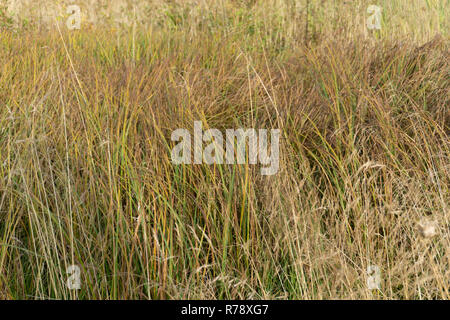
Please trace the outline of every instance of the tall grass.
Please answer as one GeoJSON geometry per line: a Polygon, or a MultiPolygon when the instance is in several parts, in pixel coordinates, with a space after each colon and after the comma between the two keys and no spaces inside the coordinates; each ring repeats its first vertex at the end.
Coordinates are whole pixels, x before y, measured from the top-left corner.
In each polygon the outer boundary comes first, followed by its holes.
{"type": "Polygon", "coordinates": [[[182,298],[297,299],[354,298],[373,299],[448,299],[450,295],[449,188],[450,184],[448,20],[445,1],[377,1],[384,8],[382,31],[367,32],[364,23],[368,1],[311,1],[307,37],[305,33],[305,1],[213,1],[209,2],[151,1],[152,11],[136,10],[140,23],[84,22],[81,31],[66,31],[63,19],[49,20],[13,16],[4,10],[0,37],[0,297],[7,299],[178,299],[182,298]],[[170,158],[172,130],[191,127],[199,119],[205,128],[281,128],[280,169],[274,176],[262,176],[257,165],[174,165],[170,158]],[[68,265],[81,266],[82,290],[70,290],[66,285],[68,265]],[[381,267],[381,290],[367,289],[367,266],[381,267]],[[437,223],[437,234],[431,238],[420,237],[418,223],[424,219],[437,223]],[[147,12],[151,20],[141,18],[147,12]]]}

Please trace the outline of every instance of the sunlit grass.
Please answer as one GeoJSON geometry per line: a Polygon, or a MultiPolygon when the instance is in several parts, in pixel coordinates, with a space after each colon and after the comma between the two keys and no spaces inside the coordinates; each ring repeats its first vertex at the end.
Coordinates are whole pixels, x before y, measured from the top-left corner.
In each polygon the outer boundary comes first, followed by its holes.
{"type": "Polygon", "coordinates": [[[61,298],[97,299],[266,298],[313,299],[335,298],[416,299],[449,298],[449,173],[448,22],[443,1],[378,1],[384,10],[382,30],[373,32],[365,29],[365,9],[370,2],[312,1],[306,38],[304,2],[213,1],[195,7],[175,1],[155,1],[148,20],[143,9],[133,13],[142,23],[118,25],[99,18],[94,25],[84,20],[81,30],[67,31],[63,19],[30,21],[27,25],[1,16],[0,46],[0,297],[8,299],[61,298]],[[174,165],[170,160],[171,132],[179,127],[191,130],[196,120],[203,121],[203,128],[278,128],[282,130],[279,173],[263,177],[257,165],[174,165]],[[80,291],[68,290],[66,268],[73,264],[81,267],[82,286],[80,291]],[[380,291],[368,291],[366,269],[371,265],[380,266],[382,282],[380,291]],[[432,224],[435,228],[431,237],[424,236],[423,226],[432,224]]]}

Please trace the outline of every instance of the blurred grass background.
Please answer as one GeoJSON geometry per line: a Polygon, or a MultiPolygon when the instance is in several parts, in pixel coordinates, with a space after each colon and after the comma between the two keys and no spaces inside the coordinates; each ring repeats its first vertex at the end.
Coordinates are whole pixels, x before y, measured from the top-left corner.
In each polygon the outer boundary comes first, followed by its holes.
{"type": "Polygon", "coordinates": [[[33,23],[52,28],[54,19],[67,17],[66,9],[68,5],[75,4],[81,7],[83,24],[131,26],[135,22],[146,27],[160,25],[192,29],[201,24],[216,23],[221,20],[224,24],[219,26],[223,32],[231,32],[233,28],[243,24],[254,27],[261,23],[273,30],[277,25],[286,37],[295,36],[299,27],[304,27],[307,15],[312,31],[327,35],[345,32],[349,36],[367,32],[365,25],[368,5],[379,5],[382,9],[382,28],[381,35],[392,39],[407,36],[415,40],[430,40],[437,32],[448,36],[449,24],[448,14],[449,0],[397,0],[393,1],[381,0],[376,1],[366,0],[347,1],[335,0],[318,0],[314,1],[302,0],[232,0],[228,1],[220,0],[170,0],[166,1],[156,0],[143,1],[139,0],[65,0],[61,1],[47,0],[36,1],[30,0],[1,0],[3,8],[16,23],[33,23]]]}

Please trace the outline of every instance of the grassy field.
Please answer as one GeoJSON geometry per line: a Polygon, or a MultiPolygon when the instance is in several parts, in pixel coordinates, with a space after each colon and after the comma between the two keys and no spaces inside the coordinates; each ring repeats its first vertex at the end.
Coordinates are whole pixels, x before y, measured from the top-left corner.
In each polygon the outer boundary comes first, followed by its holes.
{"type": "Polygon", "coordinates": [[[446,299],[450,297],[450,219],[449,0],[345,1],[275,1],[81,1],[0,1],[0,299],[446,299]],[[204,128],[251,128],[280,129],[280,167],[276,175],[261,176],[259,164],[173,165],[171,133],[178,128],[193,130],[194,121],[202,121],[204,128]],[[81,29],[68,31],[66,6],[70,2],[81,6],[81,29]],[[367,30],[367,7],[372,4],[382,7],[381,30],[367,30]],[[81,289],[72,291],[67,285],[69,265],[80,267],[81,289]],[[380,278],[379,289],[368,288],[368,279],[380,278]],[[375,265],[380,273],[367,274],[375,265]]]}

